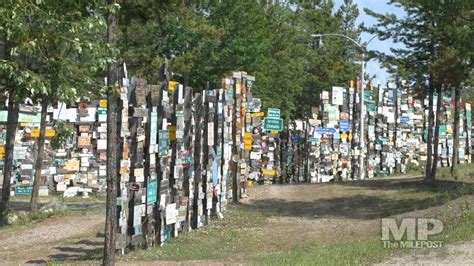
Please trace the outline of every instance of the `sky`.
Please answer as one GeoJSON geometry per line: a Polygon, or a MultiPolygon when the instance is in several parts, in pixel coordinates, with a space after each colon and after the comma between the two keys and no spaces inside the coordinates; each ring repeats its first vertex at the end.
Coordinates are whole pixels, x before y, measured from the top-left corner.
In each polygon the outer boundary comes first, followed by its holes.
{"type": "MultiPolygon", "coordinates": [[[[388,5],[387,0],[352,0],[358,6],[359,12],[359,16],[356,22],[359,24],[363,22],[367,27],[376,23],[376,19],[369,16],[362,10],[365,8],[369,8],[378,13],[393,13],[400,17],[404,15],[403,9],[388,5]]],[[[382,85],[391,79],[390,75],[387,72],[376,60],[370,60],[366,66],[366,72],[370,74],[370,76],[376,75],[375,80],[380,80],[382,85]]],[[[389,40],[381,41],[377,38],[374,38],[368,45],[368,50],[373,50],[390,53],[390,47],[404,47],[400,44],[395,44],[389,40]]],[[[361,36],[363,43],[368,41],[374,36],[363,31],[361,36]]],[[[336,10],[343,4],[344,0],[335,0],[335,8],[336,10]]]]}

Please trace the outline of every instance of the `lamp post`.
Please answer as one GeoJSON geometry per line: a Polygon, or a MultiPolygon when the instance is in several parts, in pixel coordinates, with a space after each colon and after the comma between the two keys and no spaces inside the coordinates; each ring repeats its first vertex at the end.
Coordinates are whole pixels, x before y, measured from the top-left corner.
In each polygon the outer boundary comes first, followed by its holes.
{"type": "Polygon", "coordinates": [[[376,36],[372,37],[367,43],[365,47],[352,38],[348,36],[342,34],[332,33],[326,34],[311,34],[311,38],[319,38],[319,44],[322,45],[322,36],[337,36],[345,38],[349,40],[362,49],[361,70],[361,91],[360,100],[361,104],[360,113],[360,143],[359,166],[359,179],[361,180],[365,178],[364,162],[365,138],[364,122],[365,118],[364,105],[364,94],[365,86],[364,88],[365,63],[364,58],[365,60],[365,53],[366,47],[376,36]]]}

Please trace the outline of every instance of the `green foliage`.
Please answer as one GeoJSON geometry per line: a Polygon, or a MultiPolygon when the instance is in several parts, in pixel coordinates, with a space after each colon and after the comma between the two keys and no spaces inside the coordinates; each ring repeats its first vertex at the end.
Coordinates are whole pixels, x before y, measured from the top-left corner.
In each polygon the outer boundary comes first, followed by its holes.
{"type": "Polygon", "coordinates": [[[0,7],[0,23],[1,45],[5,54],[0,62],[0,73],[6,78],[9,91],[21,100],[27,97],[55,102],[57,100],[68,101],[75,101],[78,96],[87,96],[97,93],[99,88],[97,76],[112,59],[112,51],[104,43],[105,22],[100,11],[100,1],[53,1],[47,0],[34,2],[25,0],[5,0],[0,7]]]}
{"type": "Polygon", "coordinates": [[[73,130],[66,125],[68,124],[63,121],[57,121],[54,127],[55,131],[56,131],[56,135],[51,138],[50,141],[50,145],[52,149],[57,150],[63,147],[72,136],[73,134],[73,130]]]}
{"type": "Polygon", "coordinates": [[[277,2],[273,3],[245,0],[243,1],[211,1],[204,4],[190,4],[185,1],[157,3],[152,1],[128,1],[123,4],[120,19],[120,35],[119,48],[131,74],[140,76],[153,83],[158,80],[158,68],[165,58],[169,59],[173,79],[191,86],[198,90],[206,88],[220,88],[220,79],[234,71],[241,70],[257,77],[254,86],[255,96],[263,99],[264,108],[271,107],[281,108],[285,118],[299,117],[304,116],[317,101],[321,90],[328,90],[335,85],[342,86],[347,85],[349,80],[358,76],[359,67],[352,62],[360,52],[342,38],[328,38],[324,47],[316,48],[314,44],[319,42],[309,37],[313,33],[342,33],[359,40],[360,29],[354,24],[358,14],[356,6],[347,0],[341,9],[334,14],[332,1],[313,1],[298,3],[277,2]]]}
{"type": "Polygon", "coordinates": [[[470,17],[474,7],[472,1],[444,1],[442,5],[435,1],[420,0],[416,1],[398,0],[391,0],[390,4],[404,9],[407,15],[403,17],[398,17],[394,14],[379,14],[365,8],[365,12],[377,19],[377,23],[371,27],[365,28],[368,32],[376,34],[382,40],[390,39],[397,43],[403,43],[405,48],[391,49],[392,54],[377,53],[378,56],[392,71],[422,87],[427,82],[427,77],[431,76],[431,82],[441,85],[457,87],[467,83],[472,83],[472,74],[473,52],[472,48],[473,30],[473,21],[470,17]]]}

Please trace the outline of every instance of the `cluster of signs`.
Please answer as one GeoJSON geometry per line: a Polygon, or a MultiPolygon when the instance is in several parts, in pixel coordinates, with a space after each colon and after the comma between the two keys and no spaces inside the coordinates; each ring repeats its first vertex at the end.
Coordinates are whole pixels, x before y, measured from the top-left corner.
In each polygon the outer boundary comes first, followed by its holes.
{"type": "MultiPolygon", "coordinates": [[[[329,91],[322,91],[321,96],[321,105],[313,110],[313,116],[309,121],[309,132],[308,143],[310,143],[308,164],[310,182],[323,182],[335,179],[353,179],[358,177],[357,170],[362,169],[366,172],[365,176],[370,178],[376,175],[387,175],[396,171],[405,171],[409,163],[419,165],[426,160],[427,149],[426,145],[428,114],[437,110],[428,110],[428,99],[414,99],[411,89],[407,86],[397,87],[393,84],[389,83],[387,88],[377,87],[370,87],[365,91],[364,100],[366,108],[364,110],[365,144],[364,150],[360,149],[359,136],[360,114],[359,91],[352,87],[348,89],[333,87],[331,98],[329,91]],[[359,157],[362,153],[364,157],[364,167],[358,167],[359,157]]],[[[440,119],[440,147],[439,152],[440,166],[450,166],[453,152],[458,152],[461,163],[470,161],[471,146],[471,108],[469,104],[462,101],[459,127],[460,145],[459,151],[453,151],[454,113],[454,92],[443,96],[443,106],[440,119]]]]}

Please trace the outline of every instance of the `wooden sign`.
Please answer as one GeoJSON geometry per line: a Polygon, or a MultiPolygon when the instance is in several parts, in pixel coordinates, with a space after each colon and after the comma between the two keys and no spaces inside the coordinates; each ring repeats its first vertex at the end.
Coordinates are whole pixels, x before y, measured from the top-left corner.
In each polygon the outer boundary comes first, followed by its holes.
{"type": "Polygon", "coordinates": [[[64,169],[68,170],[69,171],[79,171],[80,165],[80,161],[75,159],[73,159],[65,162],[64,169]]]}
{"type": "Polygon", "coordinates": [[[90,130],[90,125],[79,125],[79,132],[89,132],[90,130]]]}
{"type": "Polygon", "coordinates": [[[167,128],[169,131],[169,140],[172,141],[176,140],[176,126],[169,125],[167,128]]]}
{"type": "Polygon", "coordinates": [[[78,141],[77,139],[78,147],[83,147],[90,146],[91,144],[91,137],[89,136],[78,136],[78,141]]]}

